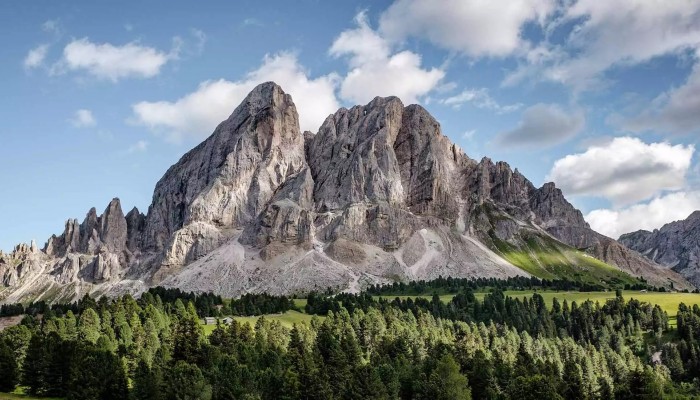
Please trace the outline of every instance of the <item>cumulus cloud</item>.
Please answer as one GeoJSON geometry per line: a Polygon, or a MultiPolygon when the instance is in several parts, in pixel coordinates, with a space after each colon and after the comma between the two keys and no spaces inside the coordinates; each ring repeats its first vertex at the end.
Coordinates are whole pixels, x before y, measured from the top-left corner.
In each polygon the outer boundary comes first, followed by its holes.
{"type": "Polygon", "coordinates": [[[502,105],[491,97],[487,88],[481,88],[479,89],[466,89],[457,95],[451,96],[440,101],[440,103],[459,109],[463,105],[468,103],[478,108],[492,110],[498,113],[506,113],[515,111],[522,107],[522,103],[502,105]]]}
{"type": "Polygon", "coordinates": [[[619,210],[605,209],[597,209],[588,213],[585,218],[594,230],[610,237],[617,238],[621,235],[641,229],[650,230],[657,229],[670,222],[687,218],[692,212],[700,209],[700,191],[682,191],[667,194],[656,198],[646,203],[633,205],[619,210]]]}
{"type": "Polygon", "coordinates": [[[166,139],[172,142],[179,142],[188,137],[199,139],[208,136],[219,122],[227,118],[234,109],[256,85],[268,81],[273,81],[279,84],[287,93],[291,94],[299,113],[301,130],[317,131],[324,119],[340,107],[335,95],[337,76],[333,74],[311,79],[292,53],[280,53],[275,55],[265,57],[261,66],[238,81],[230,81],[222,79],[202,82],[196,90],[174,101],[140,102],[133,105],[133,122],[147,127],[156,133],[164,135],[166,139]]]}
{"type": "Polygon", "coordinates": [[[646,62],[657,56],[679,53],[697,48],[700,44],[700,2],[695,1],[631,0],[614,1],[579,0],[564,8],[563,15],[546,28],[550,31],[561,29],[571,29],[560,45],[546,41],[529,52],[525,64],[506,79],[505,83],[514,83],[532,75],[538,75],[542,78],[571,85],[581,91],[598,85],[602,73],[613,67],[634,65],[646,62]]]}
{"type": "Polygon", "coordinates": [[[52,73],[58,74],[68,71],[84,71],[98,78],[110,80],[114,82],[124,78],[150,78],[158,75],[165,64],[177,57],[177,45],[173,51],[168,53],[134,42],[119,46],[108,43],[101,44],[92,42],[87,38],[73,40],[64,47],[62,59],[52,67],[52,73]]]}
{"type": "Polygon", "coordinates": [[[377,32],[370,27],[367,21],[366,13],[362,12],[357,15],[355,19],[357,27],[343,32],[336,38],[330,49],[330,54],[335,57],[348,57],[350,69],[341,82],[340,93],[343,98],[356,103],[366,103],[376,96],[396,96],[406,103],[413,103],[418,102],[418,98],[433,90],[444,76],[445,72],[439,68],[423,69],[421,65],[421,56],[410,51],[403,51],[392,54],[390,44],[377,32]]]}
{"type": "Polygon", "coordinates": [[[542,22],[555,8],[555,0],[526,0],[522,1],[500,0],[478,0],[474,1],[452,0],[429,1],[417,0],[396,0],[380,17],[380,30],[389,40],[400,41],[412,36],[426,39],[437,46],[475,56],[508,56],[528,46],[522,37],[523,26],[530,21],[542,22]]]}
{"type": "MultiPolygon", "coordinates": [[[[681,86],[670,90],[657,97],[646,110],[634,117],[623,119],[621,126],[625,129],[635,132],[654,130],[675,134],[686,134],[700,131],[700,83],[700,64],[696,64],[686,82],[681,86]]],[[[621,119],[618,115],[615,119],[621,119]]]]}
{"type": "Polygon", "coordinates": [[[566,111],[556,105],[540,103],[530,107],[524,111],[522,119],[516,128],[500,133],[495,140],[500,145],[511,147],[547,147],[562,143],[579,134],[585,125],[585,118],[583,112],[579,110],[573,111],[566,111]]]}
{"type": "Polygon", "coordinates": [[[46,57],[49,48],[49,44],[42,44],[30,50],[24,60],[23,64],[26,69],[31,69],[36,68],[42,65],[46,57]]]}
{"type": "Polygon", "coordinates": [[[78,128],[87,128],[96,126],[97,122],[91,111],[87,109],[80,109],[75,112],[74,116],[68,121],[75,127],[78,128]]]}
{"type": "Polygon", "coordinates": [[[556,161],[547,178],[555,183],[568,195],[587,195],[608,198],[617,208],[648,199],[665,190],[678,190],[684,187],[686,173],[690,166],[695,146],[673,145],[664,142],[647,144],[637,138],[627,137],[618,137],[605,144],[592,146],[582,153],[570,155],[556,161]]]}

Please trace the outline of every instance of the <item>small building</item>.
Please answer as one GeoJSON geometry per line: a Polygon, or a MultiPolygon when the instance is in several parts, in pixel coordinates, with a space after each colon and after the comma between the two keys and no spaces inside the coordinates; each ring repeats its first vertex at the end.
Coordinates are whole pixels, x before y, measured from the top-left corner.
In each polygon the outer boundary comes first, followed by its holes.
{"type": "Polygon", "coordinates": [[[233,318],[229,317],[220,318],[216,317],[205,317],[204,319],[205,325],[216,325],[218,320],[222,324],[227,325],[231,323],[233,318]]]}

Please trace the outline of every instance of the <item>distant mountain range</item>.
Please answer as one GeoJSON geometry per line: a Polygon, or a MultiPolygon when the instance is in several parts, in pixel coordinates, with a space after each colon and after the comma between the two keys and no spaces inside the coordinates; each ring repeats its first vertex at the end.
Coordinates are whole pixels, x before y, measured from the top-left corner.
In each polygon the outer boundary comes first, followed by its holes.
{"type": "Polygon", "coordinates": [[[669,223],[653,232],[642,230],[622,235],[619,240],[622,244],[642,254],[650,260],[667,267],[679,273],[696,286],[700,286],[700,211],[695,211],[687,219],[669,223]]]}
{"type": "MultiPolygon", "coordinates": [[[[367,105],[341,109],[327,118],[317,133],[300,132],[297,111],[290,95],[273,82],[258,85],[212,135],[172,165],[157,184],[147,214],[134,208],[125,215],[118,199],[114,199],[100,216],[93,207],[82,222],[68,219],[62,234],[52,236],[41,250],[35,243],[19,245],[11,254],[0,254],[0,298],[7,302],[38,299],[70,300],[89,292],[94,295],[136,293],[155,285],[234,296],[247,292],[293,293],[328,288],[356,291],[369,284],[447,276],[460,277],[501,277],[528,275],[608,284],[633,283],[640,277],[655,285],[692,288],[686,277],[698,284],[697,277],[662,256],[647,258],[590,229],[579,210],[575,209],[551,182],[538,188],[506,163],[472,159],[440,132],[440,125],[421,105],[404,106],[397,97],[376,98],[367,105]]],[[[622,237],[627,246],[649,253],[622,237]]]]}

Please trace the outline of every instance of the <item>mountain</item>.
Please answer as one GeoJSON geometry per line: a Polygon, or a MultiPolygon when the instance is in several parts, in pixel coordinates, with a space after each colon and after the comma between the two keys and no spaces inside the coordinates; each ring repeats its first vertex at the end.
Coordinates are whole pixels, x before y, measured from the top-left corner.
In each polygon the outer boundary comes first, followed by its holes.
{"type": "Polygon", "coordinates": [[[700,286],[700,211],[695,211],[686,219],[669,223],[652,232],[643,230],[625,234],[619,238],[619,242],[631,249],[639,252],[652,261],[665,266],[680,274],[696,286],[700,286]]]}
{"type": "Polygon", "coordinates": [[[421,105],[404,106],[397,97],[376,98],[367,105],[341,109],[326,119],[317,133],[300,132],[297,111],[291,97],[270,81],[255,88],[210,137],[182,157],[158,182],[146,215],[134,208],[125,215],[118,199],[114,199],[100,216],[93,207],[82,222],[68,219],[62,234],[51,237],[41,251],[36,245],[19,245],[11,254],[0,254],[0,298],[9,301],[40,299],[72,299],[85,293],[106,294],[137,293],[154,284],[232,296],[247,292],[293,293],[330,287],[354,292],[369,284],[443,276],[466,277],[504,277],[527,274],[545,278],[564,277],[590,283],[633,283],[639,275],[655,285],[691,286],[674,271],[659,266],[614,241],[591,230],[581,215],[551,182],[538,188],[506,163],[472,159],[440,132],[440,125],[421,105]]]}

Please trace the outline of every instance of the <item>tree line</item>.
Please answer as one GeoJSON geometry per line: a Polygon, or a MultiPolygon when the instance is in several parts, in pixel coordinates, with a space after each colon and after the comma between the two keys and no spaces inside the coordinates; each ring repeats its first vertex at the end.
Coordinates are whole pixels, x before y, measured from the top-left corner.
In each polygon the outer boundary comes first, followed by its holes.
{"type": "MultiPolygon", "coordinates": [[[[666,313],[658,307],[619,296],[604,303],[554,301],[549,308],[538,293],[526,299],[510,298],[498,287],[479,301],[470,287],[463,288],[450,302],[441,302],[439,297],[389,300],[368,294],[310,293],[305,312],[316,315],[309,323],[286,327],[272,318],[260,317],[254,326],[233,321],[230,325],[217,325],[210,335],[205,335],[200,320],[207,308],[197,308],[197,297],[168,290],[146,291],[138,300],[128,295],[113,299],[85,297],[69,305],[48,308],[41,317],[28,315],[20,325],[0,331],[0,391],[10,391],[20,384],[32,396],[76,399],[351,399],[629,399],[692,398],[700,395],[697,382],[700,329],[700,308],[680,305],[676,329],[670,329],[666,313]]],[[[294,306],[290,298],[265,295],[249,295],[228,303],[222,299],[221,304],[242,313],[270,313],[294,306]]],[[[207,302],[217,303],[215,296],[204,296],[207,302]]]]}

